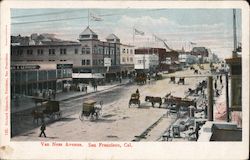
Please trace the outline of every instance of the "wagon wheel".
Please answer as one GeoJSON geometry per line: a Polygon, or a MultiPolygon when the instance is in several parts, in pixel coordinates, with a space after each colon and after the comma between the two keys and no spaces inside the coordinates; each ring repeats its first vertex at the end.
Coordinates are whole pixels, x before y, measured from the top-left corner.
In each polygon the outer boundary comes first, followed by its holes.
{"type": "Polygon", "coordinates": [[[82,112],[82,110],[79,115],[79,119],[82,121],[84,120],[84,116],[82,112]]]}
{"type": "Polygon", "coordinates": [[[62,114],[60,110],[58,114],[59,115],[57,115],[60,120],[62,118],[62,114]]]}

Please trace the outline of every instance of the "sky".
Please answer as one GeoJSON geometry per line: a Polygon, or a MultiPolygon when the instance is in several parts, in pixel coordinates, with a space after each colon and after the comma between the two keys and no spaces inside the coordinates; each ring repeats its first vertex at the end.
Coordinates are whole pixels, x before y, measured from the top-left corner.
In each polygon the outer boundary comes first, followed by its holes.
{"type": "MultiPolygon", "coordinates": [[[[175,50],[179,50],[183,49],[188,51],[194,47],[198,47],[203,46],[209,49],[220,57],[225,58],[231,57],[233,48],[233,9],[168,9],[166,8],[160,9],[97,9],[93,8],[89,9],[48,9],[11,9],[11,35],[17,35],[28,36],[34,33],[50,33],[55,34],[57,38],[68,40],[77,41],[79,34],[89,25],[92,30],[98,34],[100,40],[104,40],[109,34],[113,33],[120,38],[122,44],[133,44],[137,47],[164,47],[162,42],[155,40],[153,34],[165,40],[170,47],[175,50]],[[94,21],[90,19],[88,24],[88,13],[94,14],[96,17],[100,17],[103,21],[94,21]],[[133,28],[146,33],[142,36],[140,35],[136,35],[133,41],[133,28]],[[197,44],[195,45],[191,45],[190,41],[197,44]]],[[[241,34],[242,30],[241,23],[241,11],[236,9],[237,42],[241,42],[241,34]]]]}

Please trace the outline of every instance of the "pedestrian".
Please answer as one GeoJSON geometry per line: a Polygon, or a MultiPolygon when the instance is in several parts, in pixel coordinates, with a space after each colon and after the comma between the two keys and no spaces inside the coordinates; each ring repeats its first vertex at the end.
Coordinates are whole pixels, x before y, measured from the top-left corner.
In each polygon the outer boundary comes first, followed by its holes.
{"type": "Polygon", "coordinates": [[[199,131],[200,129],[198,123],[195,130],[196,138],[197,141],[199,137],[199,131]]]}
{"type": "Polygon", "coordinates": [[[52,91],[53,99],[57,98],[56,97],[56,91],[54,90],[52,91]]]}
{"type": "Polygon", "coordinates": [[[217,90],[217,80],[215,80],[214,85],[215,90],[217,90]]]}
{"type": "Polygon", "coordinates": [[[46,125],[44,121],[43,120],[41,127],[40,128],[41,132],[39,136],[40,137],[41,137],[43,133],[44,137],[46,137],[45,131],[46,129],[46,125]]]}
{"type": "Polygon", "coordinates": [[[222,81],[223,83],[222,78],[222,73],[220,76],[220,83],[222,86],[223,89],[223,85],[222,81]]]}
{"type": "Polygon", "coordinates": [[[97,92],[97,84],[95,84],[95,89],[97,92]]]}

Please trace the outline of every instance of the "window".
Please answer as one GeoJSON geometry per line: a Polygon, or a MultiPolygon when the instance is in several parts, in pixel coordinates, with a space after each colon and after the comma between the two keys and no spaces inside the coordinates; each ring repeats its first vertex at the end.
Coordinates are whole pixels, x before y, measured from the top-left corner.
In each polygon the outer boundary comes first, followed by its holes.
{"type": "Polygon", "coordinates": [[[22,56],[23,54],[23,50],[22,49],[18,49],[17,52],[17,56],[22,56]]]}
{"type": "Polygon", "coordinates": [[[90,54],[90,48],[86,48],[86,54],[90,54]]]}
{"type": "Polygon", "coordinates": [[[133,62],[133,58],[131,56],[130,58],[130,62],[133,62]]]}
{"type": "Polygon", "coordinates": [[[127,49],[127,53],[129,53],[129,49],[127,49]]]}
{"type": "Polygon", "coordinates": [[[27,55],[32,55],[33,54],[33,50],[29,49],[27,51],[27,55]]]}
{"type": "Polygon", "coordinates": [[[66,55],[66,49],[60,49],[60,53],[62,56],[62,54],[66,55]]]}
{"type": "Polygon", "coordinates": [[[133,50],[131,48],[130,50],[130,54],[133,54],[133,50]]]}
{"type": "Polygon", "coordinates": [[[82,54],[85,54],[85,48],[83,46],[82,50],[82,54]]]}
{"type": "Polygon", "coordinates": [[[49,55],[55,55],[55,49],[49,49],[49,55]]]}
{"type": "Polygon", "coordinates": [[[81,35],[81,38],[90,38],[90,35],[81,35]]]}
{"type": "Polygon", "coordinates": [[[78,54],[78,49],[76,47],[75,52],[75,54],[78,54]]]}
{"type": "Polygon", "coordinates": [[[90,60],[86,60],[86,65],[90,65],[90,60]]]}
{"type": "Polygon", "coordinates": [[[123,49],[123,53],[125,53],[125,49],[123,49]]]}
{"type": "Polygon", "coordinates": [[[122,62],[125,62],[126,60],[124,56],[122,59],[122,62]]]}
{"type": "Polygon", "coordinates": [[[43,55],[43,49],[38,49],[37,51],[37,55],[43,55]]]}
{"type": "Polygon", "coordinates": [[[85,61],[86,62],[87,61],[83,60],[82,61],[82,65],[86,65],[85,61]]]}

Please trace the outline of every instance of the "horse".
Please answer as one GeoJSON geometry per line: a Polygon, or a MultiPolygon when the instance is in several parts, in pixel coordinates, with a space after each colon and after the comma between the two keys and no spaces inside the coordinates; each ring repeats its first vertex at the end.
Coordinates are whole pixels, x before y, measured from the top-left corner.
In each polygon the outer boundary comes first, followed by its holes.
{"type": "Polygon", "coordinates": [[[154,106],[154,104],[157,103],[159,104],[159,109],[161,107],[162,103],[162,98],[160,97],[146,96],[145,99],[146,102],[151,102],[153,108],[154,106]]]}
{"type": "Polygon", "coordinates": [[[184,86],[185,80],[184,76],[183,78],[179,78],[179,81],[177,82],[178,84],[182,83],[184,86]]]}
{"type": "Polygon", "coordinates": [[[172,82],[175,84],[175,77],[173,76],[174,77],[170,77],[170,79],[169,83],[172,82]]]}

